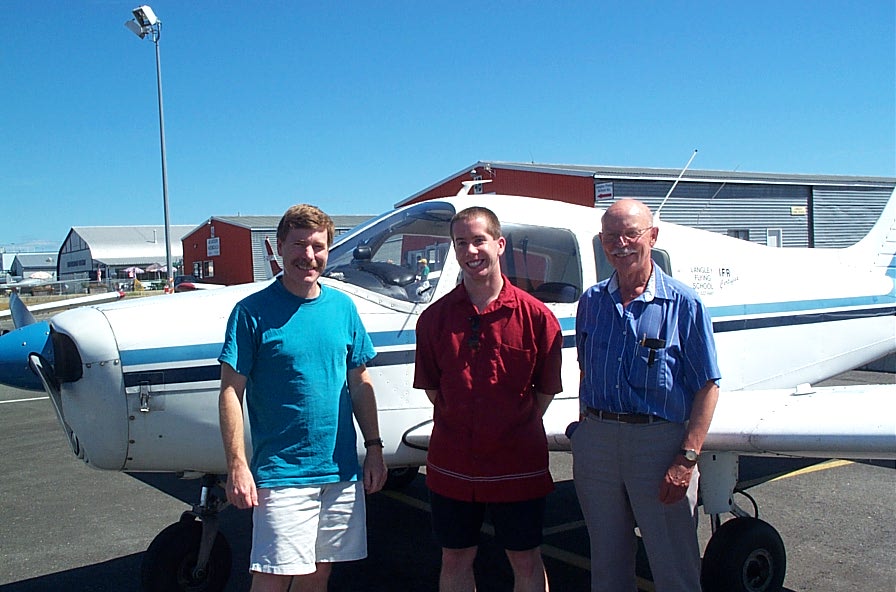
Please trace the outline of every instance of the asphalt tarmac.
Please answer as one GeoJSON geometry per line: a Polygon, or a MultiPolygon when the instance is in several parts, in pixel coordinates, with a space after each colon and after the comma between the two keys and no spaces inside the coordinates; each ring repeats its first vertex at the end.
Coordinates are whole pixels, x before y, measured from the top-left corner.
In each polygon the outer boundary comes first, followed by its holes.
{"type": "MultiPolygon", "coordinates": [[[[43,395],[0,386],[0,592],[31,592],[55,590],[137,592],[142,556],[153,538],[189,508],[183,500],[198,500],[199,483],[151,475],[134,476],[90,469],[71,453],[48,400],[43,395]]],[[[784,589],[791,592],[888,591],[896,590],[896,530],[892,527],[896,497],[896,474],[892,463],[865,464],[836,461],[811,466],[748,490],[759,504],[760,517],[774,525],[786,542],[788,566],[784,589]]],[[[421,475],[405,491],[377,493],[368,499],[369,557],[365,560],[334,567],[330,592],[353,591],[378,592],[437,591],[439,552],[430,535],[426,490],[421,475]]],[[[554,592],[589,590],[588,542],[571,480],[571,458],[565,453],[554,453],[551,467],[558,485],[548,502],[544,557],[554,592]]],[[[230,509],[221,514],[221,529],[232,547],[233,565],[227,592],[249,590],[247,567],[250,514],[230,509]]],[[[485,533],[476,566],[480,592],[511,591],[512,583],[508,561],[485,533]]],[[[743,459],[742,471],[758,475],[774,474],[794,468],[768,459],[743,459]]],[[[894,374],[851,372],[829,382],[896,383],[894,374]]],[[[639,574],[640,590],[654,590],[647,572],[639,574]]],[[[701,523],[700,538],[705,542],[710,533],[707,519],[701,523]]]]}

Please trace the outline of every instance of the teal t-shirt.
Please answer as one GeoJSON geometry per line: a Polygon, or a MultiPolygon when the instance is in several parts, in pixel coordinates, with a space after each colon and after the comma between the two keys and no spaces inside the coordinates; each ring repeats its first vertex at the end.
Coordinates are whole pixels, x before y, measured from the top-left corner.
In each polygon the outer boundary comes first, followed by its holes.
{"type": "Polygon", "coordinates": [[[264,488],[358,480],[360,476],[351,403],[346,371],[367,363],[377,354],[351,299],[338,291],[323,285],[317,299],[302,299],[285,290],[278,278],[270,286],[238,302],[228,320],[223,349],[218,361],[228,364],[247,379],[245,398],[248,410],[253,450],[250,465],[257,486],[264,488]]]}

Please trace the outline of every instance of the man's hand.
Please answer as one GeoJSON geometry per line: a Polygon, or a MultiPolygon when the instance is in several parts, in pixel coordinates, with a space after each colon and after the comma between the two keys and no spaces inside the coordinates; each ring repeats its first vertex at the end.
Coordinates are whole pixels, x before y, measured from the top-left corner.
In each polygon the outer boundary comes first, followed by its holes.
{"type": "Polygon", "coordinates": [[[672,504],[677,502],[684,498],[689,487],[695,463],[686,460],[683,456],[679,455],[667,470],[660,488],[659,495],[660,501],[665,504],[672,504]]]}
{"type": "Polygon", "coordinates": [[[381,490],[385,483],[387,475],[387,469],[384,460],[382,447],[375,445],[367,448],[363,468],[364,489],[367,494],[371,494],[381,490]]]}
{"type": "Polygon", "coordinates": [[[227,482],[225,488],[227,498],[229,502],[239,509],[246,509],[254,507],[258,505],[258,499],[256,485],[253,477],[248,467],[243,466],[229,471],[227,482]]]}

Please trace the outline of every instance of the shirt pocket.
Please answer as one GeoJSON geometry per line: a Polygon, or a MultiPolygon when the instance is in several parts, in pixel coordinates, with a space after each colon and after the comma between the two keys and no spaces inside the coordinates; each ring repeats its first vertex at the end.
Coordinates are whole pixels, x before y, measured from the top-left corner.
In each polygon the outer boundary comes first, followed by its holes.
{"type": "Polygon", "coordinates": [[[649,393],[666,392],[671,385],[671,371],[668,364],[671,353],[668,347],[654,349],[637,344],[634,349],[634,354],[628,375],[628,380],[631,387],[638,391],[649,393]]]}
{"type": "Polygon", "coordinates": [[[527,395],[531,391],[534,366],[535,352],[531,350],[512,347],[502,343],[497,350],[497,354],[494,359],[493,374],[492,380],[500,390],[512,395],[527,395]]]}

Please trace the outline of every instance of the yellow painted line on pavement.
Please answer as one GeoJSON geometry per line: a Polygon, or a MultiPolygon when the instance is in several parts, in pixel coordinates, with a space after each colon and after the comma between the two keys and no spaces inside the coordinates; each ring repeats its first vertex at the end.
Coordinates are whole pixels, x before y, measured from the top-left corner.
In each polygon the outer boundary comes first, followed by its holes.
{"type": "Polygon", "coordinates": [[[424,501],[397,491],[392,490],[384,491],[386,490],[380,492],[384,495],[411,507],[427,512],[431,512],[430,504],[424,501]]]}
{"type": "MultiPolygon", "coordinates": [[[[586,571],[590,571],[590,558],[547,544],[541,544],[542,555],[586,571]]],[[[431,511],[430,503],[397,491],[388,490],[380,492],[384,495],[413,508],[427,512],[431,511]]],[[[556,534],[585,527],[584,519],[550,527],[544,530],[545,535],[556,534]]],[[[655,592],[654,582],[640,577],[636,577],[637,588],[642,592],[655,592]]],[[[489,524],[483,524],[482,532],[490,536],[494,536],[494,528],[489,524]]]]}
{"type": "Polygon", "coordinates": [[[835,468],[837,468],[853,464],[853,461],[835,459],[800,469],[782,476],[772,479],[768,482],[773,482],[789,478],[835,468]]]}
{"type": "Polygon", "coordinates": [[[571,522],[543,529],[543,534],[546,536],[557,534],[585,527],[585,520],[579,520],[571,522]]]}

